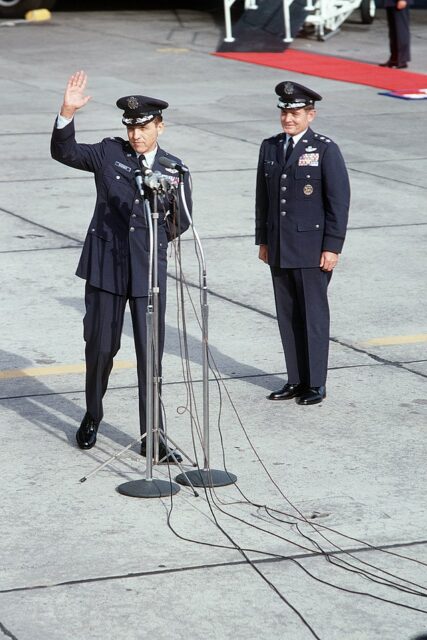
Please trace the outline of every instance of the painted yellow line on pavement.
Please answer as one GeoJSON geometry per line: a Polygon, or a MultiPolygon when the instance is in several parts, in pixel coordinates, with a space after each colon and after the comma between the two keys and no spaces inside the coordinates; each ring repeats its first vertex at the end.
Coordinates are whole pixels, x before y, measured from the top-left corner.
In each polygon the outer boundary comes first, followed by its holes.
{"type": "Polygon", "coordinates": [[[398,345],[411,344],[427,342],[427,334],[415,334],[417,335],[397,336],[391,336],[380,338],[374,338],[367,341],[362,344],[366,345],[374,345],[379,346],[398,345]]]}
{"type": "MultiPolygon", "coordinates": [[[[55,365],[40,367],[32,367],[0,371],[0,380],[13,379],[27,377],[36,377],[62,375],[85,372],[85,363],[77,363],[79,364],[61,365],[55,365]]],[[[399,336],[391,336],[380,338],[373,338],[360,344],[366,346],[382,346],[399,345],[421,343],[427,342],[427,334],[415,334],[417,335],[399,336]]],[[[124,369],[131,369],[136,367],[136,361],[115,361],[113,370],[124,369]]]]}
{"type": "MultiPolygon", "coordinates": [[[[48,376],[61,375],[73,373],[85,373],[85,363],[78,363],[80,364],[60,365],[56,365],[40,367],[31,367],[27,368],[6,370],[0,371],[0,380],[11,379],[26,377],[33,377],[48,376]]],[[[122,369],[130,369],[136,367],[136,361],[115,361],[114,364],[113,370],[122,369]]]]}

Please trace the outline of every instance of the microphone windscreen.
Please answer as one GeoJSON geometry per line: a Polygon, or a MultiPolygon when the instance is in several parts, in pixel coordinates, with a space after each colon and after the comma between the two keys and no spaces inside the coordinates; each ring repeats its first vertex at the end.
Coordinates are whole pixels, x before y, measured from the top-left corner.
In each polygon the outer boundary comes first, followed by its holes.
{"type": "Polygon", "coordinates": [[[159,160],[158,160],[161,165],[168,168],[175,168],[176,163],[168,158],[166,157],[160,157],[159,160]]]}

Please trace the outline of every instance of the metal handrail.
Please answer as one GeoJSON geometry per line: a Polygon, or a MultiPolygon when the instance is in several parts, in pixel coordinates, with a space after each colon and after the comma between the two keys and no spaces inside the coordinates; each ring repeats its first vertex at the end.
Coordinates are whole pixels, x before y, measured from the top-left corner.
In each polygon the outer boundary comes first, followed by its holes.
{"type": "MultiPolygon", "coordinates": [[[[235,40],[232,34],[231,13],[231,8],[236,0],[224,0],[225,27],[225,35],[224,42],[234,42],[235,40]]],[[[256,4],[256,0],[245,0],[245,10],[248,9],[253,10],[258,9],[258,5],[256,4]]]]}
{"type": "MultiPolygon", "coordinates": [[[[232,34],[231,9],[236,0],[224,0],[225,30],[225,35],[224,42],[230,43],[236,41],[232,34]]],[[[290,22],[290,15],[289,10],[293,0],[283,0],[285,35],[284,42],[292,42],[290,22]]],[[[258,7],[256,0],[245,0],[245,9],[256,10],[258,7]]],[[[307,5],[309,5],[311,10],[313,0],[307,0],[307,5]]]]}
{"type": "MultiPolygon", "coordinates": [[[[305,10],[308,14],[305,22],[314,26],[317,37],[323,38],[325,28],[329,29],[333,32],[337,31],[339,26],[350,16],[352,12],[360,6],[362,0],[343,0],[339,2],[336,0],[306,0],[305,10]]],[[[225,35],[224,42],[234,42],[235,39],[232,34],[231,11],[232,6],[236,0],[224,0],[225,26],[225,35]]],[[[283,42],[288,43],[292,42],[290,14],[290,8],[294,0],[283,0],[284,28],[285,35],[283,42]]],[[[245,9],[257,9],[256,0],[245,0],[245,9]]]]}

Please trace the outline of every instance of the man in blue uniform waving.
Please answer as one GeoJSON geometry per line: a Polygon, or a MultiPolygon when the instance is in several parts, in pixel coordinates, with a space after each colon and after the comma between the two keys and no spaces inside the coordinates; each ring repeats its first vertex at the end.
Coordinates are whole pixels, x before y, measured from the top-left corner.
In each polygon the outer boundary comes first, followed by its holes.
{"type": "Polygon", "coordinates": [[[257,176],[256,201],[256,243],[259,247],[259,258],[271,267],[277,316],[286,362],[288,381],[283,387],[267,396],[271,400],[285,400],[295,398],[299,405],[318,404],[325,398],[329,340],[329,309],[327,295],[327,287],[343,246],[347,225],[350,195],[348,175],[339,147],[329,138],[312,131],[310,125],[315,117],[315,102],[322,99],[319,94],[297,83],[286,81],[275,86],[283,133],[262,141],[257,176]]]}
{"type": "MultiPolygon", "coordinates": [[[[60,113],[55,122],[51,144],[52,157],[63,164],[94,173],[97,196],[95,208],[87,233],[76,274],[86,280],[84,330],[86,366],[86,412],[75,438],[80,448],[89,449],[95,446],[98,428],[103,416],[103,397],[106,391],[114,357],[119,350],[125,309],[128,301],[132,319],[138,372],[140,426],[141,434],[145,433],[146,421],[146,319],[149,255],[149,235],[143,202],[134,179],[134,171],[140,167],[164,171],[158,161],[163,156],[180,163],[179,159],[160,149],[157,142],[164,129],[162,113],[168,106],[167,102],[145,96],[136,95],[123,97],[117,101],[117,106],[123,110],[122,122],[126,127],[128,139],[107,138],[96,144],[82,144],[75,141],[74,114],[89,102],[90,98],[86,93],[87,75],[81,70],[69,79],[60,113]]],[[[170,195],[158,198],[159,226],[158,236],[159,318],[159,357],[163,353],[165,326],[167,242],[186,230],[188,223],[184,214],[179,218],[175,198],[170,195]]],[[[160,458],[174,461],[167,446],[160,441],[160,458]]],[[[185,177],[186,199],[191,212],[191,198],[189,176],[186,172],[185,177]]],[[[168,179],[178,183],[178,172],[173,169],[166,169],[168,179]]],[[[140,452],[145,455],[146,447],[143,439],[140,452]]],[[[147,189],[151,204],[153,199],[152,191],[147,189]]],[[[181,462],[179,454],[175,452],[175,458],[181,462]]]]}

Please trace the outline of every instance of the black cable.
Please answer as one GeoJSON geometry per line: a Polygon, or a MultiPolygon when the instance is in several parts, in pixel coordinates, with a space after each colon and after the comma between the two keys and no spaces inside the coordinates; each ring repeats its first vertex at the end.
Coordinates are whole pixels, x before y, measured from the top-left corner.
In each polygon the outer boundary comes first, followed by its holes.
{"type": "MultiPolygon", "coordinates": [[[[283,492],[279,486],[274,480],[260,457],[254,447],[242,422],[237,409],[220,374],[210,349],[208,347],[209,361],[209,367],[213,374],[218,387],[220,398],[220,403],[218,425],[221,443],[221,447],[223,455],[224,467],[226,469],[225,451],[221,429],[220,420],[222,409],[222,397],[220,384],[222,384],[235,414],[248,442],[270,480],[285,500],[299,515],[297,519],[305,523],[328,542],[344,553],[349,553],[333,543],[319,531],[317,527],[306,518],[292,503],[283,492]]],[[[187,387],[192,387],[191,369],[189,364],[188,345],[187,339],[184,303],[184,282],[196,318],[200,326],[201,324],[194,306],[190,292],[182,270],[182,266],[179,251],[179,256],[175,255],[175,260],[177,283],[179,280],[179,290],[181,302],[182,330],[182,339],[180,333],[180,342],[182,341],[184,348],[181,348],[181,358],[183,355],[186,362],[185,368],[187,374],[186,381],[187,387]]],[[[344,561],[345,566],[332,562],[336,566],[369,579],[385,586],[396,588],[412,595],[425,595],[399,585],[388,579],[384,582],[365,570],[357,570],[349,563],[344,561]]],[[[243,557],[250,563],[250,559],[245,554],[245,550],[241,548],[221,526],[218,522],[213,510],[213,506],[209,496],[205,486],[205,491],[206,499],[208,504],[216,525],[226,538],[229,539],[235,549],[242,553],[243,557]]],[[[213,504],[221,512],[227,516],[238,520],[243,523],[270,535],[273,535],[282,539],[301,548],[306,548],[277,534],[273,533],[246,521],[225,511],[218,506],[217,502],[213,498],[213,504]]],[[[425,611],[379,597],[372,594],[357,592],[323,581],[319,577],[319,581],[332,587],[361,595],[367,595],[398,606],[403,606],[418,611],[424,612],[425,611]]],[[[192,406],[197,407],[194,396],[194,390],[188,394],[191,399],[189,409],[187,404],[186,410],[190,413],[192,426],[194,424],[198,427],[199,439],[200,437],[200,424],[198,416],[194,418],[192,410],[192,406]]],[[[297,523],[292,522],[297,528],[298,533],[313,544],[319,551],[324,556],[330,561],[330,557],[328,553],[323,550],[319,544],[301,531],[297,523]]],[[[248,499],[238,486],[236,486],[247,504],[264,508],[269,516],[274,518],[268,511],[267,505],[257,505],[248,499]]],[[[385,571],[369,563],[363,563],[374,569],[411,584],[415,584],[385,571]]],[[[263,576],[267,583],[275,590],[278,595],[282,596],[275,586],[263,576]]],[[[196,248],[196,253],[199,264],[199,283],[201,279],[200,257],[196,248]]],[[[327,527],[322,527],[329,531],[343,535],[331,528],[327,527]]],[[[219,546],[206,543],[201,543],[193,539],[193,542],[210,546],[219,546]]],[[[172,527],[169,516],[168,523],[176,535],[180,536],[172,527]]],[[[195,445],[194,434],[193,436],[193,446],[195,445]]],[[[272,510],[279,513],[284,514],[277,510],[272,510]]],[[[280,517],[274,519],[281,521],[280,517]]],[[[316,576],[310,576],[316,579],[316,576]]],[[[291,605],[284,599],[287,604],[291,605]]]]}
{"type": "MultiPolygon", "coordinates": [[[[315,638],[320,639],[314,630],[297,609],[286,598],[277,588],[262,572],[251,560],[246,553],[221,526],[218,522],[206,491],[206,487],[204,487],[208,505],[216,526],[221,532],[231,543],[236,550],[241,554],[251,567],[292,611],[298,616],[303,623],[310,631],[315,638]]],[[[175,252],[176,262],[179,266],[178,276],[181,307],[182,339],[184,346],[184,355],[186,362],[185,369],[188,374],[188,380],[192,387],[191,369],[189,363],[188,345],[186,327],[185,317],[184,296],[182,266],[180,256],[180,245],[178,242],[178,251],[175,252]]],[[[195,420],[198,425],[198,431],[200,435],[200,423],[197,415],[195,420]]],[[[173,508],[173,501],[171,501],[171,513],[173,508]]],[[[190,423],[193,427],[194,420],[193,418],[190,423]]],[[[192,393],[189,394],[191,404],[192,393]]],[[[195,401],[193,406],[197,407],[195,401]]],[[[170,522],[170,517],[167,521],[170,522]]],[[[200,468],[198,464],[199,472],[200,468]]]]}
{"type": "MultiPolygon", "coordinates": [[[[243,424],[226,386],[224,382],[220,377],[219,371],[212,356],[215,365],[216,371],[212,370],[212,372],[217,380],[221,380],[230,402],[236,415],[240,425],[255,455],[270,479],[274,485],[279,491],[282,496],[288,503],[299,515],[299,519],[307,524],[326,541],[340,551],[347,553],[346,551],[334,543],[320,532],[315,524],[309,521],[287,497],[271,476],[266,467],[252,443],[243,424]]],[[[422,589],[425,589],[425,587],[412,582],[388,572],[365,561],[358,559],[356,560],[360,562],[398,579],[415,585],[422,589]]],[[[236,485],[237,488],[246,501],[253,506],[258,506],[246,497],[237,484],[236,485]]],[[[307,536],[303,536],[314,544],[318,545],[307,536]]],[[[329,529],[333,532],[341,535],[339,531],[333,529],[329,529]]],[[[424,594],[416,593],[420,595],[424,596],[424,594]]],[[[225,456],[224,458],[224,465],[225,463],[225,456]]]]}
{"type": "MultiPolygon", "coordinates": [[[[272,478],[262,461],[258,455],[249,438],[249,437],[242,424],[236,408],[230,397],[227,389],[224,385],[230,401],[234,409],[240,423],[244,430],[244,431],[249,443],[258,459],[263,466],[269,477],[273,482],[280,492],[281,494],[301,516],[301,519],[314,528],[315,531],[318,532],[315,526],[306,519],[301,512],[299,512],[297,508],[293,505],[290,502],[272,478]]],[[[346,552],[336,545],[333,545],[337,548],[344,552],[346,552]]],[[[334,544],[324,536],[323,536],[326,540],[332,544],[334,544]]],[[[383,570],[376,567],[373,567],[380,571],[384,571],[383,570]]],[[[217,379],[216,373],[212,370],[213,372],[216,379],[217,379]]],[[[191,295],[187,288],[188,293],[190,297],[191,300],[191,295]]],[[[182,281],[182,275],[181,277],[181,283],[182,281]]],[[[193,306],[194,311],[195,311],[194,307],[194,303],[193,306]]],[[[305,537],[308,539],[306,535],[305,537]]],[[[370,565],[368,566],[372,566],[374,565],[370,565]]],[[[399,576],[398,579],[400,579],[399,576]]],[[[200,326],[200,321],[199,324],[200,326]]],[[[398,576],[393,576],[396,577],[398,576]]],[[[393,587],[393,582],[392,585],[393,587]]]]}

